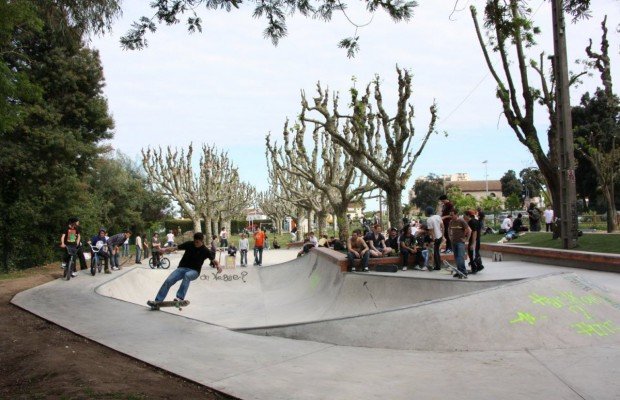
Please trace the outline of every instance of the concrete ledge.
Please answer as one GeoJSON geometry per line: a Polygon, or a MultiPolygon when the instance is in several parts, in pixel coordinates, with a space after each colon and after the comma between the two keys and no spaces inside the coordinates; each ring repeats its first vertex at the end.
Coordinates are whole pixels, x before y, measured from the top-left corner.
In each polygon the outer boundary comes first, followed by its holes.
{"type": "MultiPolygon", "coordinates": [[[[348,268],[348,261],[344,253],[327,248],[318,247],[310,251],[315,251],[320,253],[321,257],[327,258],[328,260],[337,264],[340,268],[342,272],[347,272],[348,268]]],[[[369,258],[369,269],[374,270],[376,265],[402,265],[402,257],[400,255],[396,256],[373,258],[369,258]]],[[[450,261],[454,260],[454,256],[451,254],[441,254],[441,259],[450,261]]],[[[410,266],[414,264],[414,257],[410,257],[408,264],[410,266]]],[[[361,260],[356,260],[354,264],[358,266],[361,260]]]]}
{"type": "Polygon", "coordinates": [[[533,262],[584,269],[612,272],[620,272],[620,255],[598,253],[558,249],[552,249],[519,245],[488,243],[481,243],[481,254],[486,257],[493,259],[495,254],[500,254],[502,260],[516,260],[533,262]]]}

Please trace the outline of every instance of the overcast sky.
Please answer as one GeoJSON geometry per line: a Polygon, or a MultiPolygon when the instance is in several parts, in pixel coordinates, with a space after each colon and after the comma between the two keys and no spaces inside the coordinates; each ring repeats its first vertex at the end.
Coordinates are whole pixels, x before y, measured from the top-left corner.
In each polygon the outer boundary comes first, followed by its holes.
{"type": "MultiPolygon", "coordinates": [[[[369,25],[359,30],[361,52],[351,60],[337,46],[338,40],[354,35],[354,27],[338,12],[330,23],[297,17],[288,19],[289,35],[276,47],[263,37],[264,21],[252,19],[249,4],[229,14],[223,11],[202,11],[203,33],[189,35],[183,23],[173,27],[161,26],[156,34],[148,36],[149,47],[141,51],[123,51],[118,40],[141,15],[153,15],[146,1],[125,1],[123,17],[117,21],[111,34],[93,40],[92,46],[100,50],[106,81],[105,93],[116,124],[112,145],[137,161],[141,150],[149,145],[187,147],[190,142],[215,144],[219,149],[228,151],[240,171],[241,177],[261,190],[268,188],[264,144],[267,133],[281,142],[283,125],[287,117],[293,120],[300,110],[300,89],[312,96],[318,81],[341,94],[341,108],[344,104],[354,75],[359,87],[365,86],[377,74],[381,77],[384,100],[392,115],[396,96],[396,65],[413,72],[413,103],[416,109],[415,125],[419,136],[426,131],[430,115],[428,109],[435,99],[439,108],[438,130],[447,132],[448,136],[434,134],[414,168],[413,178],[431,173],[440,174],[467,172],[474,179],[485,180],[484,160],[488,160],[488,179],[499,179],[509,168],[517,171],[535,164],[526,148],[519,143],[502,116],[499,102],[495,97],[495,84],[486,67],[476,38],[468,6],[474,4],[483,13],[484,1],[459,1],[456,13],[453,1],[421,0],[410,23],[394,23],[382,11],[376,14],[369,25]]],[[[598,0],[592,4],[593,18],[568,27],[569,60],[584,59],[589,37],[599,50],[601,18],[607,13],[614,82],[617,91],[620,72],[620,35],[616,29],[620,23],[620,0],[598,0]]],[[[542,33],[532,54],[536,59],[541,51],[552,54],[550,2],[542,0],[530,1],[542,33]]],[[[594,88],[601,81],[597,74],[571,93],[571,105],[577,104],[583,92],[594,88]]],[[[362,10],[351,9],[348,13],[351,19],[361,25],[372,18],[362,10]]],[[[544,132],[549,124],[541,108],[536,117],[540,132],[544,132]]],[[[577,70],[571,62],[569,69],[577,70]]]]}

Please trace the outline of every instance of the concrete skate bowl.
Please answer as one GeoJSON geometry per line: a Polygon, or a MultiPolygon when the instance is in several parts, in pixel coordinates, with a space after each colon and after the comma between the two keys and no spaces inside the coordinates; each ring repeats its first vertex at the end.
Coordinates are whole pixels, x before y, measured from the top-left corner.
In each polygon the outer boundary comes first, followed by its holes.
{"type": "MultiPolygon", "coordinates": [[[[192,304],[179,313],[174,307],[162,310],[236,330],[260,333],[251,329],[329,320],[336,318],[368,315],[498,286],[506,281],[465,281],[446,279],[417,279],[412,277],[390,276],[371,274],[343,274],[333,261],[316,252],[312,252],[306,256],[282,264],[259,268],[239,268],[216,274],[212,268],[204,268],[200,278],[192,282],[187,297],[192,304]]],[[[135,268],[97,288],[96,292],[102,295],[145,306],[147,300],[153,299],[161,284],[170,272],[145,268],[135,268]]],[[[169,293],[168,298],[172,298],[176,292],[176,285],[169,293]]],[[[266,330],[261,334],[272,334],[266,330]]]]}
{"type": "Polygon", "coordinates": [[[563,273],[522,280],[487,289],[391,310],[377,312],[369,315],[335,318],[327,320],[243,330],[244,332],[362,347],[433,351],[464,351],[560,349],[582,347],[617,347],[620,343],[620,300],[604,289],[594,286],[574,273],[563,273]]]}

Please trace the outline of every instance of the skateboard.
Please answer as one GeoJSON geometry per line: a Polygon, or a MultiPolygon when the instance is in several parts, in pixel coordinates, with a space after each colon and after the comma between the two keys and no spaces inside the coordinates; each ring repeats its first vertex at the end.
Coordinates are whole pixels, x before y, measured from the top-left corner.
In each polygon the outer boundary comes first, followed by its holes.
{"type": "Polygon", "coordinates": [[[399,268],[398,265],[390,264],[388,265],[376,265],[375,268],[375,272],[386,272],[395,273],[397,272],[399,268]]]}
{"type": "Polygon", "coordinates": [[[152,310],[158,310],[162,307],[175,307],[179,309],[179,311],[182,311],[182,307],[188,306],[191,303],[187,300],[183,300],[181,301],[161,301],[163,302],[148,301],[147,304],[151,309],[152,310]]]}
{"type": "Polygon", "coordinates": [[[453,273],[457,274],[460,279],[467,279],[467,275],[462,273],[462,272],[455,267],[451,265],[448,261],[444,260],[442,260],[446,270],[447,270],[453,273]]]}

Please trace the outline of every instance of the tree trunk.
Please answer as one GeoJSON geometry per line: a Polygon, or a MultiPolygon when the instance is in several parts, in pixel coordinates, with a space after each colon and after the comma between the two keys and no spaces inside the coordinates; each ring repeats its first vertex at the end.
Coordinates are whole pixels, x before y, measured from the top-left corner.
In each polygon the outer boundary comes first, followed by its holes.
{"type": "Polygon", "coordinates": [[[616,213],[617,213],[614,200],[613,185],[603,189],[605,198],[607,205],[607,232],[610,233],[614,232],[616,229],[616,213]]]}
{"type": "Polygon", "coordinates": [[[326,231],[327,225],[327,212],[323,211],[319,211],[321,212],[317,212],[318,226],[318,233],[317,237],[321,237],[326,231]]]}
{"type": "Polygon", "coordinates": [[[402,210],[401,197],[402,193],[400,190],[388,191],[386,189],[386,201],[388,209],[388,216],[389,222],[392,227],[398,227],[402,216],[402,210]]]}
{"type": "Polygon", "coordinates": [[[197,233],[202,231],[201,226],[201,220],[199,216],[195,215],[196,216],[192,216],[192,220],[194,228],[194,233],[197,233]]]}
{"type": "Polygon", "coordinates": [[[212,231],[211,222],[212,224],[211,218],[206,215],[204,215],[205,227],[205,235],[209,241],[209,243],[212,235],[212,231]]]}
{"type": "Polygon", "coordinates": [[[335,221],[337,221],[338,231],[338,238],[345,244],[350,235],[349,230],[349,223],[346,211],[347,211],[346,207],[342,209],[334,209],[335,221]]]}

